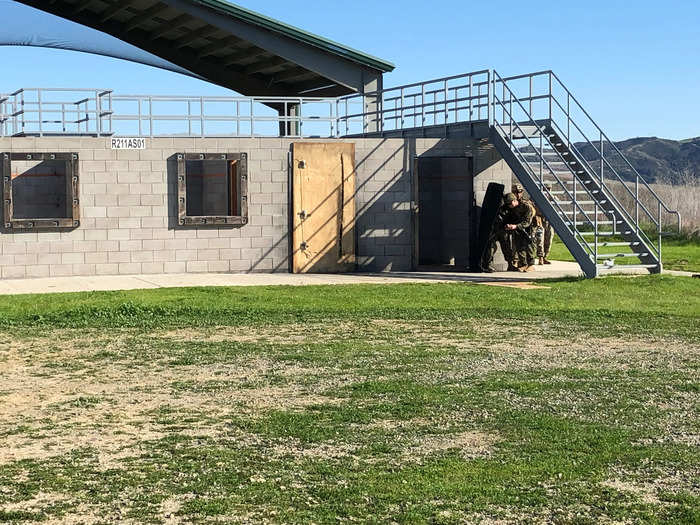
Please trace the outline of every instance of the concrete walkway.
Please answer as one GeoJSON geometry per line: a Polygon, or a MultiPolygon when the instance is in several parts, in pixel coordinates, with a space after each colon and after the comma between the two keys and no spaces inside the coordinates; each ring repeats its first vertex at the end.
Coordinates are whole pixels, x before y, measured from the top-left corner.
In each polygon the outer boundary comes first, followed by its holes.
{"type": "Polygon", "coordinates": [[[286,273],[266,274],[262,273],[246,274],[219,273],[139,275],[66,277],[6,280],[0,280],[0,295],[120,290],[207,286],[254,286],[287,285],[297,286],[310,285],[359,284],[384,284],[414,282],[462,282],[525,283],[540,279],[557,278],[581,275],[578,264],[566,262],[556,262],[549,266],[537,266],[535,272],[527,273],[502,272],[490,274],[478,273],[434,272],[397,272],[370,274],[364,273],[342,274],[290,274],[286,273]]]}
{"type": "MultiPolygon", "coordinates": [[[[479,273],[433,272],[398,272],[369,274],[365,273],[345,274],[259,274],[180,274],[66,277],[8,280],[0,280],[0,295],[121,290],[208,286],[260,286],[289,285],[293,286],[351,284],[386,284],[428,282],[471,282],[496,286],[504,286],[522,288],[534,288],[531,282],[543,279],[574,277],[582,275],[578,263],[554,261],[552,265],[536,267],[536,271],[529,273],[501,272],[491,274],[479,273]]],[[[676,274],[691,275],[686,272],[668,272],[676,274]]]]}

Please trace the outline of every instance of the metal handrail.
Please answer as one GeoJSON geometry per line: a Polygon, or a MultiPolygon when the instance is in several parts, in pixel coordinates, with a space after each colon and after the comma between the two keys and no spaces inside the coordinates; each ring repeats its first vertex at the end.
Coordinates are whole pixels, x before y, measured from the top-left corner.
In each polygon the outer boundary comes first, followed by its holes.
{"type": "MultiPolygon", "coordinates": [[[[607,135],[578,100],[556,74],[550,70],[549,75],[556,80],[559,86],[564,89],[569,99],[575,103],[577,108],[582,112],[598,132],[602,142],[603,138],[610,145],[627,166],[631,169],[635,176],[635,182],[641,182],[666,212],[670,214],[676,214],[678,229],[680,232],[681,224],[681,218],[680,213],[676,210],[671,210],[636,169],[627,158],[607,135]]],[[[633,196],[637,201],[639,199],[626,187],[626,182],[606,159],[604,153],[597,148],[594,144],[591,144],[595,150],[606,162],[606,163],[617,178],[625,187],[632,197],[633,196]]],[[[570,111],[566,116],[570,119],[570,111]]],[[[553,99],[556,100],[553,93],[551,93],[553,99]]],[[[584,132],[580,131],[581,134],[585,136],[584,132]]],[[[662,221],[659,215],[659,223],[662,221]]],[[[586,135],[586,139],[590,142],[586,135]]]]}
{"type": "MultiPolygon", "coordinates": [[[[536,175],[529,164],[525,160],[523,154],[518,148],[514,148],[512,142],[512,134],[513,124],[521,132],[522,136],[533,150],[537,152],[537,148],[533,143],[509,110],[505,107],[505,101],[500,100],[494,86],[493,93],[494,108],[493,115],[493,123],[503,131],[503,127],[497,118],[496,105],[500,102],[500,108],[504,115],[508,114],[511,142],[510,147],[521,159],[535,181],[536,175]]],[[[595,215],[592,222],[587,213],[576,200],[576,188],[572,193],[560,179],[547,160],[541,157],[541,167],[546,166],[559,185],[572,200],[574,205],[583,216],[590,226],[594,226],[595,238],[595,244],[597,244],[598,234],[597,222],[598,210],[595,206],[595,215]]],[[[540,125],[525,108],[519,99],[497,72],[493,71],[495,85],[497,78],[504,89],[510,94],[509,102],[512,106],[513,98],[532,124],[540,130],[540,125]]],[[[549,204],[555,204],[561,213],[559,214],[575,235],[581,237],[576,222],[576,211],[570,221],[568,215],[549,192],[549,204]]],[[[547,136],[540,132],[540,138],[546,140],[549,145],[558,155],[562,161],[566,162],[561,153],[556,150],[547,136]]],[[[593,196],[589,188],[582,184],[582,185],[592,198],[593,196]]],[[[581,243],[589,253],[591,248],[585,243],[581,243]]]]}

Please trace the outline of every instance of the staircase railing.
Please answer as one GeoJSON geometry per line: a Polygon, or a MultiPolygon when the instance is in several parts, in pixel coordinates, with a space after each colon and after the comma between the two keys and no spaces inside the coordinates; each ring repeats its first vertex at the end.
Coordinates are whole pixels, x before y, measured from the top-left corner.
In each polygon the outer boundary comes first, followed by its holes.
{"type": "MultiPolygon", "coordinates": [[[[588,254],[594,264],[596,261],[599,229],[598,224],[599,207],[591,189],[581,182],[580,186],[595,201],[593,217],[589,216],[590,210],[586,210],[581,206],[576,194],[580,191],[575,182],[578,178],[574,175],[572,189],[557,174],[557,172],[543,154],[544,149],[555,152],[561,162],[569,162],[555,148],[547,134],[542,131],[542,122],[534,119],[523,103],[514,93],[503,78],[495,70],[493,74],[494,84],[492,91],[492,125],[508,138],[512,146],[514,137],[525,140],[530,151],[538,153],[539,169],[537,173],[526,158],[522,148],[510,147],[535,182],[539,180],[541,191],[546,195],[549,202],[555,209],[578,242],[588,254]],[[561,187],[565,195],[573,205],[571,218],[544,182],[545,173],[556,181],[557,187],[561,187]],[[593,230],[594,236],[593,248],[587,241],[581,232],[593,230]],[[535,144],[531,138],[528,128],[540,129],[535,144]],[[583,218],[582,225],[589,229],[579,229],[578,220],[583,218]]],[[[532,103],[536,99],[530,98],[528,102],[532,103]]]]}
{"type": "Polygon", "coordinates": [[[665,226],[674,223],[676,231],[681,231],[681,217],[678,212],[669,208],[651,186],[595,121],[561,80],[551,71],[542,71],[503,79],[514,92],[522,93],[519,98],[528,104],[532,115],[541,120],[547,120],[575,157],[598,181],[610,198],[621,210],[640,236],[648,238],[642,227],[646,223],[655,230],[659,247],[665,226]],[[621,171],[626,172],[627,178],[621,176],[621,171]]]}

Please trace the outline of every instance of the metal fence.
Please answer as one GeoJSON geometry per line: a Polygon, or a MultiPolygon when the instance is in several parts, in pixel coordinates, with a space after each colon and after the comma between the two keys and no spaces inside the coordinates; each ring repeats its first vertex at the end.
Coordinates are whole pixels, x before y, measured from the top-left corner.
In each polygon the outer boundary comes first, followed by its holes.
{"type": "Polygon", "coordinates": [[[105,89],[61,89],[27,88],[0,97],[0,136],[88,135],[93,136],[185,136],[192,137],[215,136],[246,136],[338,137],[342,134],[361,133],[363,128],[362,100],[345,100],[334,98],[291,97],[154,96],[144,95],[119,95],[105,89]],[[358,112],[357,116],[349,117],[340,111],[358,112]]]}
{"type": "Polygon", "coordinates": [[[88,135],[93,136],[248,136],[336,137],[483,120],[487,120],[490,109],[489,98],[489,70],[485,70],[387,89],[379,92],[335,98],[289,97],[158,96],[117,94],[107,89],[64,89],[26,88],[0,97],[0,136],[88,135]]]}

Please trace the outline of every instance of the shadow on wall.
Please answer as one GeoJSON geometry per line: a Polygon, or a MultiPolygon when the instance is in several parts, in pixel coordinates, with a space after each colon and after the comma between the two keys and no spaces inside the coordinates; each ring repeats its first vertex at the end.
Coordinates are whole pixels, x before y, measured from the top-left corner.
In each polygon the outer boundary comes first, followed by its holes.
{"type": "MultiPolygon", "coordinates": [[[[343,229],[342,240],[354,239],[357,270],[363,271],[406,271],[415,268],[413,212],[411,208],[414,192],[413,171],[416,156],[425,157],[466,156],[462,142],[462,150],[455,149],[455,139],[441,139],[427,149],[417,151],[416,138],[407,138],[402,141],[395,139],[378,140],[371,149],[362,149],[362,140],[356,141],[355,168],[356,179],[354,192],[343,196],[343,209],[353,199],[355,204],[355,221],[348,227],[343,229]]],[[[254,254],[247,267],[240,270],[251,272],[292,272],[292,260],[299,247],[292,246],[293,224],[293,192],[291,170],[288,174],[288,211],[283,234],[276,234],[273,242],[254,254]],[[270,268],[270,259],[274,256],[275,264],[270,268]]],[[[246,229],[254,222],[254,211],[250,215],[248,225],[240,226],[224,225],[184,226],[178,225],[177,158],[174,154],[167,161],[168,183],[168,227],[175,230],[224,230],[239,229],[241,237],[246,237],[246,229]]],[[[489,145],[481,144],[474,152],[473,168],[475,179],[484,178],[484,192],[488,182],[488,171],[501,159],[489,145]]],[[[308,238],[326,239],[316,250],[328,252],[338,248],[338,239],[329,239],[320,233],[338,220],[331,216],[315,226],[316,231],[307,234],[308,238]]],[[[325,189],[326,197],[317,202],[313,209],[304,211],[312,215],[331,201],[338,200],[341,193],[339,183],[325,189]]],[[[470,245],[474,244],[481,207],[470,205],[471,236],[470,245]]],[[[249,182],[256,185],[256,172],[250,171],[249,182]]],[[[473,189],[478,204],[480,187],[475,184],[473,189]]],[[[330,257],[337,258],[334,252],[330,257]]]]}

